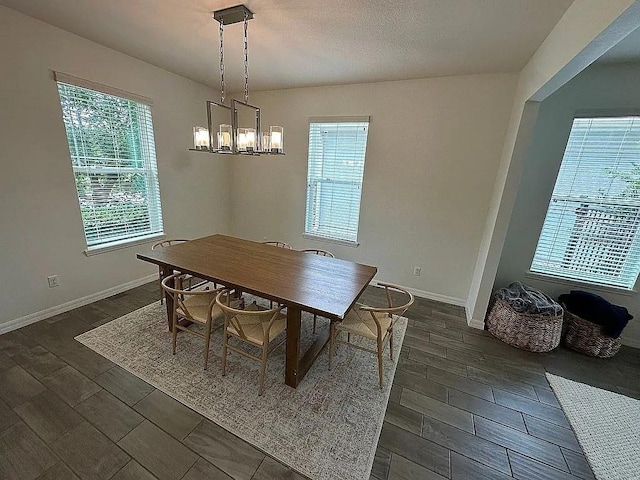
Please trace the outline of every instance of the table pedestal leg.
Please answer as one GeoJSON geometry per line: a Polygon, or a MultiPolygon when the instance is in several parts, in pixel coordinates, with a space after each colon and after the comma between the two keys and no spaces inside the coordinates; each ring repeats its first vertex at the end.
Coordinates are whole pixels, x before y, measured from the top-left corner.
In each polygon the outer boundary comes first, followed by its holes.
{"type": "Polygon", "coordinates": [[[286,354],[285,383],[290,386],[296,388],[301,379],[301,375],[299,376],[300,340],[301,318],[301,310],[288,305],[287,310],[286,354]]]}
{"type": "Polygon", "coordinates": [[[301,310],[287,306],[287,325],[286,356],[285,383],[290,386],[296,388],[300,383],[318,355],[327,343],[329,339],[330,328],[326,328],[318,334],[315,341],[301,357],[300,352],[301,310]]]}

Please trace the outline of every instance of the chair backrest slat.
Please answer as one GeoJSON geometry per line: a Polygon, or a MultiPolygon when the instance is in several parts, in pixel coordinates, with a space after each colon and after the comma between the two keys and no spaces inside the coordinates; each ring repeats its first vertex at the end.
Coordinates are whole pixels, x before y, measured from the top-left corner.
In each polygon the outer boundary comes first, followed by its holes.
{"type": "Polygon", "coordinates": [[[334,254],[326,250],[320,249],[303,249],[305,250],[300,250],[305,253],[310,253],[327,257],[334,258],[335,258],[334,254]]]}
{"type": "Polygon", "coordinates": [[[291,249],[291,246],[288,244],[284,242],[276,241],[265,241],[260,243],[263,243],[261,244],[269,245],[273,246],[287,249],[291,249]]]}
{"type": "MultiPolygon", "coordinates": [[[[231,291],[227,289],[221,291],[216,298],[216,304],[221,308],[224,313],[227,325],[233,327],[241,338],[246,340],[247,337],[243,327],[253,321],[257,320],[263,323],[269,322],[268,331],[275,320],[279,315],[283,307],[278,307],[270,309],[261,309],[257,310],[241,309],[235,308],[230,306],[229,298],[231,291]]],[[[268,341],[267,337],[264,341],[268,341]]]]}
{"type": "Polygon", "coordinates": [[[158,242],[153,245],[152,246],[152,250],[157,250],[155,249],[166,247],[177,244],[188,242],[190,240],[180,239],[168,239],[158,242]]]}
{"type": "Polygon", "coordinates": [[[208,319],[200,319],[194,316],[190,310],[186,302],[189,297],[208,295],[213,297],[210,303],[207,315],[210,315],[213,306],[215,302],[215,294],[223,290],[223,286],[214,290],[185,290],[179,287],[171,286],[168,284],[172,282],[176,285],[182,285],[182,280],[185,274],[178,272],[166,277],[161,283],[162,288],[172,296],[174,301],[174,312],[179,308],[182,312],[181,316],[183,316],[189,320],[202,322],[208,319]]]}
{"type": "Polygon", "coordinates": [[[378,285],[384,287],[388,304],[388,307],[376,307],[362,306],[361,309],[374,313],[387,313],[390,317],[392,314],[399,315],[403,315],[410,307],[414,302],[414,295],[406,289],[397,285],[387,283],[379,282],[378,285]],[[408,297],[408,301],[400,306],[393,306],[391,295],[391,291],[396,291],[402,293],[408,297]]]}

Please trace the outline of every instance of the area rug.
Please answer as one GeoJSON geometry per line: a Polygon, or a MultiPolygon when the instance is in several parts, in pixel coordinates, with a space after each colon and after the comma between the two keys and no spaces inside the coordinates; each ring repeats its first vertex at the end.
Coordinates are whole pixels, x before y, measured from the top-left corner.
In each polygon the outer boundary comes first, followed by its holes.
{"type": "MultiPolygon", "coordinates": [[[[159,302],[138,310],[76,337],[78,341],[269,455],[300,473],[313,479],[368,479],[373,462],[394,375],[407,324],[406,318],[398,318],[394,332],[394,361],[390,361],[387,347],[384,364],[384,389],[379,389],[376,355],[343,345],[337,345],[333,369],[329,371],[327,349],[322,352],[297,389],[284,385],[285,345],[270,353],[265,381],[265,394],[258,397],[259,364],[233,352],[229,353],[226,376],[221,376],[221,328],[212,335],[208,370],[203,370],[203,339],[183,333],[179,335],[177,353],[171,356],[171,335],[167,330],[166,310],[159,302]]],[[[303,349],[313,341],[312,316],[303,312],[301,343],[303,349]]],[[[326,327],[327,320],[318,318],[320,328],[326,327]]]]}
{"type": "Polygon", "coordinates": [[[600,480],[625,480],[640,479],[640,401],[629,397],[580,383],[547,373],[546,375],[572,427],[596,478],[600,480]]]}

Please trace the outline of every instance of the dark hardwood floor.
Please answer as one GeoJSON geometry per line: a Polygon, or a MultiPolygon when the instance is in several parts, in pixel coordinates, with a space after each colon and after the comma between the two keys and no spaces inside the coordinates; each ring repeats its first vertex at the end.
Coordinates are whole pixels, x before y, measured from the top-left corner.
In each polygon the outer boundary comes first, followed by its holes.
{"type": "MultiPolygon", "coordinates": [[[[0,478],[13,480],[54,479],[248,479],[293,479],[302,477],[74,340],[74,336],[158,300],[157,283],[151,283],[0,336],[0,478]]],[[[541,355],[513,349],[483,332],[466,327],[462,309],[419,298],[406,316],[410,319],[371,475],[376,479],[558,479],[593,478],[590,468],[543,373],[549,372],[640,399],[640,352],[625,346],[615,358],[604,360],[587,357],[562,348],[541,355]]],[[[380,304],[383,300],[382,290],[370,287],[361,298],[365,303],[380,304]]]]}

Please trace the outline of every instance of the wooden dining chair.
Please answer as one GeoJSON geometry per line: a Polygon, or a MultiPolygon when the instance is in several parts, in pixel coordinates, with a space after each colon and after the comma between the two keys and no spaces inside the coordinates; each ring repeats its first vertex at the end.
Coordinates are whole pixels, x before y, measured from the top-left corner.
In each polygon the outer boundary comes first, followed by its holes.
{"type": "Polygon", "coordinates": [[[329,356],[329,369],[332,368],[333,357],[336,343],[342,343],[377,354],[378,363],[379,381],[380,389],[383,385],[383,359],[384,343],[388,338],[390,358],[393,359],[393,337],[394,315],[402,316],[414,301],[414,297],[409,291],[402,287],[392,284],[379,282],[378,285],[384,287],[388,306],[387,307],[377,308],[357,303],[347,313],[342,321],[333,321],[331,325],[329,356]],[[360,336],[376,342],[376,350],[363,347],[350,342],[350,335],[360,336]],[[391,291],[399,292],[409,299],[403,304],[398,306],[393,306],[391,291]],[[336,337],[341,330],[347,333],[347,341],[340,340],[336,337]]]}
{"type": "Polygon", "coordinates": [[[224,321],[222,363],[222,376],[226,375],[226,366],[228,349],[261,363],[258,395],[262,395],[264,391],[264,381],[268,357],[269,353],[277,348],[285,342],[286,338],[270,348],[271,343],[286,329],[286,316],[281,313],[282,307],[266,309],[254,303],[249,304],[245,309],[236,308],[231,305],[229,290],[224,290],[216,297],[216,304],[224,313],[224,321]],[[243,349],[230,344],[228,340],[232,337],[261,349],[262,353],[261,357],[255,356],[243,349]]]}
{"type": "Polygon", "coordinates": [[[277,241],[265,241],[260,243],[274,246],[287,249],[291,249],[291,246],[288,244],[283,242],[277,241]]]}
{"type": "Polygon", "coordinates": [[[163,289],[171,295],[173,299],[172,326],[172,354],[176,355],[177,339],[178,330],[203,337],[205,341],[204,358],[204,369],[207,369],[211,331],[215,320],[220,320],[224,317],[224,313],[216,304],[216,297],[224,288],[210,290],[205,288],[188,290],[169,285],[182,285],[184,274],[174,273],[163,280],[161,284],[163,289]],[[204,327],[202,332],[195,329],[191,329],[186,325],[181,325],[180,321],[185,321],[200,324],[204,327]]]}
{"type": "MultiPolygon", "coordinates": [[[[167,247],[173,245],[187,242],[189,240],[181,239],[168,239],[166,240],[160,241],[152,245],[151,249],[154,250],[161,248],[167,247]]],[[[162,284],[162,270],[159,266],[159,277],[158,281],[159,285],[160,299],[161,305],[164,301],[164,296],[162,284]]],[[[187,280],[190,286],[191,278],[186,278],[183,280],[187,280]]]]}
{"type": "MultiPolygon", "coordinates": [[[[326,250],[318,249],[305,249],[300,251],[304,253],[309,253],[318,255],[333,258],[335,258],[334,254],[326,250]]],[[[313,331],[314,335],[316,333],[317,315],[313,313],[313,331]]]]}

